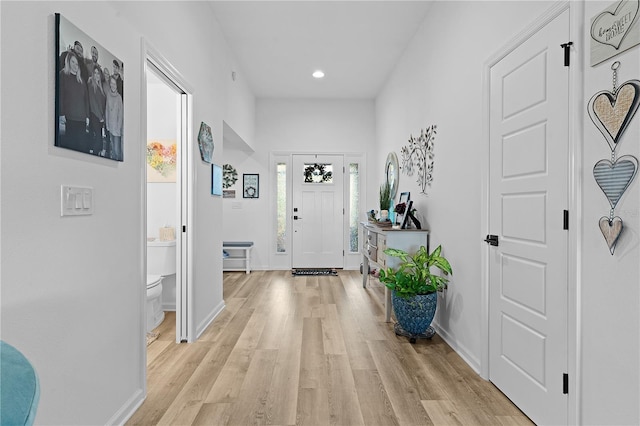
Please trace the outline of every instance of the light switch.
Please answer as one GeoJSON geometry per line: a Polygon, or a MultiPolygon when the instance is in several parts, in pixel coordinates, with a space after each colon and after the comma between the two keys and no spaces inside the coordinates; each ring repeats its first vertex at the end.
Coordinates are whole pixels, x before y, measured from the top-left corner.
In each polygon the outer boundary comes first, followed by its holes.
{"type": "Polygon", "coordinates": [[[91,209],[92,207],[92,190],[90,189],[84,189],[83,192],[83,208],[87,209],[91,209]]]}
{"type": "Polygon", "coordinates": [[[78,187],[65,185],[61,185],[61,216],[89,215],[93,215],[93,188],[89,187],[78,187]]]}

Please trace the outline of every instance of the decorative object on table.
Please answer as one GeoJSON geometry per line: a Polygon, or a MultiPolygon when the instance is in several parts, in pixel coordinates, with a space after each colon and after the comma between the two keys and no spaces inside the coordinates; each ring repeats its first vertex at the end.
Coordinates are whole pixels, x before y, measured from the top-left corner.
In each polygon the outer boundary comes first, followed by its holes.
{"type": "Polygon", "coordinates": [[[623,0],[614,3],[597,15],[592,17],[591,22],[590,65],[593,66],[617,55],[640,43],[640,26],[638,23],[640,2],[637,0],[623,0]]]}
{"type": "Polygon", "coordinates": [[[223,175],[222,167],[212,163],[211,194],[214,195],[221,196],[223,191],[222,187],[223,175]]]}
{"type": "Polygon", "coordinates": [[[439,269],[446,275],[452,275],[452,269],[448,260],[441,255],[442,247],[438,246],[430,255],[425,246],[421,246],[416,253],[412,256],[405,251],[392,248],[388,248],[383,251],[386,255],[399,258],[400,262],[397,268],[384,268],[380,270],[379,279],[388,288],[392,291],[392,304],[398,323],[394,328],[397,334],[409,337],[411,343],[415,343],[416,338],[430,338],[435,334],[435,330],[430,326],[436,311],[437,303],[437,292],[447,287],[448,277],[434,274],[430,270],[431,266],[439,269]]]}
{"type": "Polygon", "coordinates": [[[388,210],[391,204],[392,200],[390,190],[391,192],[391,188],[389,182],[385,181],[380,187],[379,194],[380,218],[382,220],[388,220],[388,210]]]}
{"type": "Polygon", "coordinates": [[[407,204],[410,198],[410,192],[401,192],[398,203],[395,207],[394,210],[396,214],[396,219],[395,224],[401,225],[404,220],[404,215],[406,211],[407,204]]]}
{"type": "Polygon", "coordinates": [[[421,131],[420,135],[417,139],[410,135],[407,146],[401,148],[402,165],[401,170],[408,176],[413,176],[415,170],[417,167],[418,174],[417,183],[419,184],[421,193],[426,195],[426,187],[431,185],[433,179],[434,157],[434,141],[436,133],[436,125],[432,125],[421,131]]]}
{"type": "Polygon", "coordinates": [[[235,168],[229,164],[223,164],[223,189],[226,189],[232,186],[238,180],[238,176],[237,172],[235,168]]]}
{"type": "Polygon", "coordinates": [[[123,127],[124,121],[123,80],[119,73],[124,64],[100,44],[58,13],[55,14],[55,146],[123,162],[123,127]],[[98,65],[98,57],[101,64],[111,64],[113,71],[107,77],[107,66],[98,65]],[[108,77],[108,81],[103,84],[103,80],[108,77]],[[106,104],[106,108],[99,106],[106,104]]]}
{"type": "Polygon", "coordinates": [[[176,182],[177,150],[177,145],[176,140],[154,140],[148,142],[146,151],[147,173],[147,183],[169,183],[176,182]]]}
{"type": "Polygon", "coordinates": [[[234,190],[224,190],[223,188],[223,198],[236,198],[236,191],[234,190]]]}
{"type": "Polygon", "coordinates": [[[213,136],[212,134],[211,127],[203,122],[201,123],[198,135],[198,143],[202,161],[208,163],[212,163],[212,159],[214,148],[213,136]]]}
{"type": "Polygon", "coordinates": [[[390,189],[390,198],[391,200],[395,199],[399,183],[399,170],[398,159],[395,152],[390,152],[387,157],[385,165],[385,169],[386,181],[389,185],[390,189]]]}
{"type": "Polygon", "coordinates": [[[377,222],[376,214],[377,216],[377,211],[372,209],[373,210],[368,211],[367,214],[367,218],[369,222],[377,222]]]}
{"type": "Polygon", "coordinates": [[[610,160],[606,159],[599,160],[594,166],[593,171],[594,178],[610,204],[609,217],[602,216],[597,222],[612,256],[624,228],[622,219],[615,215],[615,209],[622,196],[636,176],[638,169],[638,159],[628,154],[617,158],[617,150],[624,133],[635,114],[640,104],[640,80],[630,80],[617,87],[617,72],[621,62],[615,61],[611,67],[613,74],[613,88],[611,92],[605,90],[597,93],[589,100],[587,109],[590,117],[594,124],[602,134],[610,148],[611,154],[610,160]]]}
{"type": "Polygon", "coordinates": [[[422,229],[420,221],[416,218],[415,214],[416,210],[413,206],[413,201],[409,199],[408,205],[407,203],[406,209],[401,226],[401,229],[407,229],[411,228],[411,223],[412,221],[416,229],[422,229]]]}
{"type": "Polygon", "coordinates": [[[259,174],[243,174],[243,198],[259,198],[259,174]]]}

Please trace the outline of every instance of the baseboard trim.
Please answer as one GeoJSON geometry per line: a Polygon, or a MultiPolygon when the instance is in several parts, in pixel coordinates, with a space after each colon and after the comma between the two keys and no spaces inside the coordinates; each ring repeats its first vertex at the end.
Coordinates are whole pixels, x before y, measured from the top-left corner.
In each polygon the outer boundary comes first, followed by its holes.
{"type": "Polygon", "coordinates": [[[435,328],[438,335],[461,357],[477,374],[481,376],[480,372],[481,368],[480,360],[475,356],[474,356],[462,345],[445,330],[438,325],[439,324],[435,323],[430,324],[435,328]]]}
{"type": "Polygon", "coordinates": [[[142,389],[137,389],[134,393],[116,413],[105,423],[108,425],[123,425],[130,419],[145,400],[142,389]]]}
{"type": "Polygon", "coordinates": [[[226,307],[223,299],[211,312],[196,328],[196,335],[195,342],[206,329],[215,319],[226,307]]]}

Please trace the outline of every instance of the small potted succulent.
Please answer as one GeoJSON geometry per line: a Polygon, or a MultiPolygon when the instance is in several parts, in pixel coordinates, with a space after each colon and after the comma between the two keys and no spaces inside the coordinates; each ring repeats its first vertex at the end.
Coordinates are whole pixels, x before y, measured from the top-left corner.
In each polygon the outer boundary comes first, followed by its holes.
{"type": "Polygon", "coordinates": [[[380,212],[380,217],[381,221],[386,221],[388,218],[388,210],[391,205],[391,190],[390,185],[388,181],[387,181],[380,186],[379,198],[380,212]]]}

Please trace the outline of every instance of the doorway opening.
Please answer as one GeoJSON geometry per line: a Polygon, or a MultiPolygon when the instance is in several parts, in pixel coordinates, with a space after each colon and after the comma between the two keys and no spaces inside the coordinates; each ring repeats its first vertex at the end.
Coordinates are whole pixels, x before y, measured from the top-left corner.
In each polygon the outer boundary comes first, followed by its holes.
{"type": "MultiPolygon", "coordinates": [[[[145,44],[144,83],[142,88],[144,104],[142,113],[144,138],[142,166],[145,174],[143,193],[144,201],[143,221],[146,235],[145,256],[148,282],[150,274],[163,277],[161,310],[175,311],[175,342],[180,343],[193,341],[191,287],[190,278],[190,242],[191,204],[192,180],[189,175],[190,165],[191,91],[176,70],[157,52],[145,44]],[[157,250],[161,251],[161,265],[157,265],[157,250]],[[164,268],[165,273],[158,272],[158,268],[164,268]]],[[[154,307],[147,302],[144,312],[154,307]]],[[[145,327],[147,318],[145,314],[145,327]]]]}

